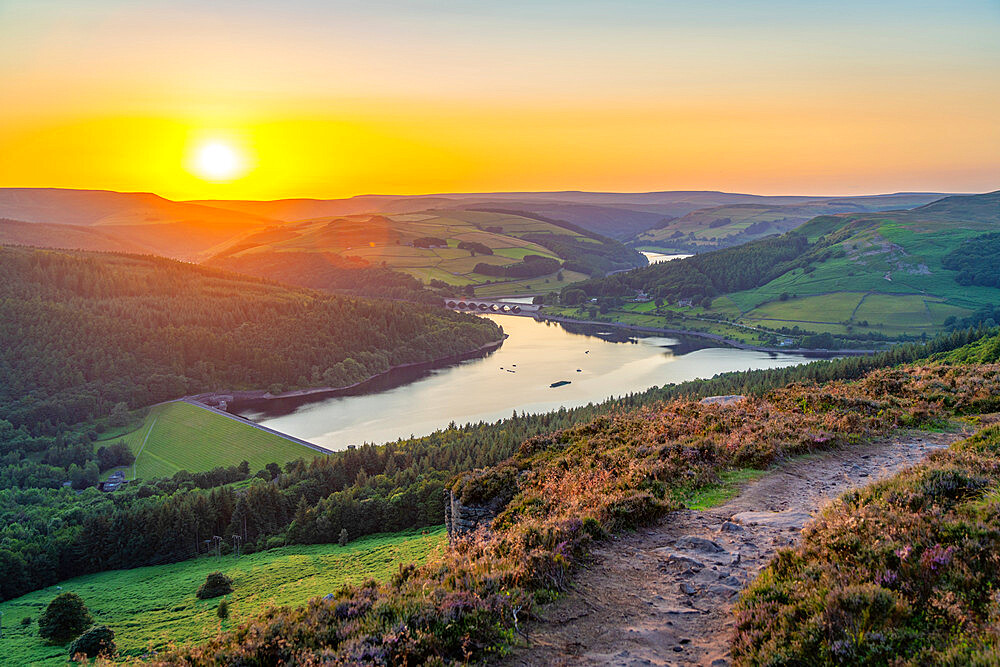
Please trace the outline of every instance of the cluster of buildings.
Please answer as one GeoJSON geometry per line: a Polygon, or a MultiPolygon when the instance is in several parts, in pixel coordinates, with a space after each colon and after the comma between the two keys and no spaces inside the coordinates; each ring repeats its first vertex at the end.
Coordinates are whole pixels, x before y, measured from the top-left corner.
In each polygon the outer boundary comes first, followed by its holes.
{"type": "Polygon", "coordinates": [[[113,472],[106,481],[100,482],[97,484],[99,490],[105,492],[112,492],[128,483],[128,481],[122,471],[118,470],[113,472]]]}

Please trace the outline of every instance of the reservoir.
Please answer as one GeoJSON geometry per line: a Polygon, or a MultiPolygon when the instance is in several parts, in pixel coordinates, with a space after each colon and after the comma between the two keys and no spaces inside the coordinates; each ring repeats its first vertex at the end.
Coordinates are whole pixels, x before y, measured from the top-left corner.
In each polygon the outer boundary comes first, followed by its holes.
{"type": "Polygon", "coordinates": [[[708,378],[720,372],[790,366],[807,360],[801,355],[768,353],[724,347],[709,347],[702,339],[643,336],[598,324],[576,325],[539,322],[529,317],[485,315],[500,324],[509,337],[497,351],[437,369],[403,372],[367,385],[361,394],[307,400],[300,398],[269,402],[266,407],[240,410],[239,414],[264,425],[334,451],[367,442],[378,443],[427,434],[455,423],[494,421],[522,412],[537,413],[600,402],[608,398],[642,391],[650,387],[697,378],[708,378]]]}
{"type": "Polygon", "coordinates": [[[682,259],[693,256],[689,254],[666,254],[648,251],[641,251],[641,254],[646,257],[650,265],[660,263],[671,261],[677,259],[682,259]]]}

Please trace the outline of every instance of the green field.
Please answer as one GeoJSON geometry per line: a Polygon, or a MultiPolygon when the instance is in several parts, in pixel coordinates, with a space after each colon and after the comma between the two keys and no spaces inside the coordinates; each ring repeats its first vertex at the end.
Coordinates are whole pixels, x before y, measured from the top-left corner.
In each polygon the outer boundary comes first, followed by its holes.
{"type": "MultiPolygon", "coordinates": [[[[97,624],[106,624],[116,632],[116,642],[122,655],[140,655],[151,648],[162,648],[170,642],[180,645],[196,643],[213,637],[221,629],[229,629],[275,605],[296,606],[336,590],[345,583],[357,584],[368,578],[384,581],[403,563],[424,563],[441,549],[446,539],[443,526],[422,533],[418,531],[370,536],[344,545],[316,545],[285,547],[243,556],[204,557],[174,564],[106,572],[62,581],[62,592],[74,592],[83,598],[97,624]],[[226,596],[230,604],[230,620],[221,623],[215,613],[219,600],[198,600],[194,594],[209,572],[220,570],[234,580],[234,592],[226,596]]],[[[50,644],[37,637],[37,622],[25,627],[20,622],[28,615],[35,621],[59,591],[53,586],[0,604],[3,623],[3,664],[66,664],[68,647],[50,644]]]]}
{"type": "Polygon", "coordinates": [[[846,292],[840,292],[832,294],[770,302],[745,314],[748,319],[798,320],[831,323],[839,323],[850,319],[855,309],[865,295],[860,293],[846,292]]]}
{"type": "MultiPolygon", "coordinates": [[[[856,331],[876,330],[889,335],[896,335],[924,331],[933,332],[941,328],[945,319],[950,316],[963,317],[971,313],[969,309],[947,303],[943,299],[929,295],[845,292],[770,301],[743,314],[741,321],[769,328],[792,327],[796,326],[808,331],[846,335],[850,325],[856,331]],[[858,326],[867,321],[867,327],[858,326]]],[[[745,293],[732,295],[736,300],[745,297],[745,293]]]]}
{"type": "Polygon", "coordinates": [[[254,427],[239,420],[226,417],[184,401],[176,401],[153,407],[140,426],[132,432],[97,443],[124,440],[136,456],[135,468],[128,471],[127,476],[138,478],[169,477],[181,469],[193,472],[203,472],[218,466],[238,465],[243,459],[249,462],[251,471],[261,470],[267,463],[283,463],[301,458],[310,459],[321,454],[300,444],[254,427]]]}
{"type": "Polygon", "coordinates": [[[528,279],[484,285],[476,288],[475,295],[480,298],[487,297],[509,296],[520,294],[544,294],[550,292],[557,292],[569,284],[587,279],[586,275],[578,272],[562,270],[564,281],[558,281],[555,274],[528,279]]]}

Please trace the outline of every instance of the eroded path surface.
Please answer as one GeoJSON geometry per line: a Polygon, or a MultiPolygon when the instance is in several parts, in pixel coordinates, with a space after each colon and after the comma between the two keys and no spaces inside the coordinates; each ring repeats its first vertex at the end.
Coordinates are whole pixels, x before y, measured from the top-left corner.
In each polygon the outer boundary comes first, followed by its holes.
{"type": "Polygon", "coordinates": [[[528,627],[528,642],[505,661],[510,665],[708,665],[719,667],[730,664],[728,650],[734,623],[731,610],[740,590],[765,566],[778,548],[796,543],[802,526],[828,502],[850,488],[862,486],[920,461],[926,454],[966,436],[962,433],[931,433],[911,431],[871,444],[804,458],[781,467],[753,483],[727,503],[705,511],[684,511],[672,514],[659,525],[623,537],[596,549],[592,565],[578,573],[574,592],[544,610],[544,619],[528,627]]]}

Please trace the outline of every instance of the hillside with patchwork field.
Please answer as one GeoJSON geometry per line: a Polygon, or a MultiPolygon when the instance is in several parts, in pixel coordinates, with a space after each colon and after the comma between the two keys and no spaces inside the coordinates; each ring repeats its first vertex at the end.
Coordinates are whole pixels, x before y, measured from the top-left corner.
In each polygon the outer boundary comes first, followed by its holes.
{"type": "Polygon", "coordinates": [[[835,333],[838,327],[874,326],[887,332],[908,332],[935,331],[951,320],[968,317],[979,309],[1000,304],[1000,292],[993,286],[959,284],[957,271],[946,268],[944,258],[967,242],[1000,228],[1000,192],[981,195],[951,197],[909,211],[816,218],[795,230],[824,250],[806,263],[759,287],[729,296],[747,321],[793,326],[798,319],[807,324],[819,323],[835,333]]]}
{"type": "MultiPolygon", "coordinates": [[[[986,251],[1000,225],[1000,192],[950,197],[911,210],[819,216],[783,235],[767,237],[735,247],[574,285],[581,297],[564,289],[564,302],[579,302],[583,296],[601,299],[613,310],[630,313],[639,308],[627,300],[640,293],[656,304],[642,309],[650,323],[673,317],[724,322],[785,335],[815,334],[872,340],[929,335],[948,327],[990,320],[1000,299],[995,265],[986,251]]],[[[605,306],[604,314],[611,318],[620,316],[605,306]]]]}
{"type": "Polygon", "coordinates": [[[457,288],[507,282],[509,293],[556,290],[558,285],[646,264],[643,256],[619,243],[564,223],[495,210],[448,209],[388,215],[366,214],[306,220],[272,227],[218,248],[205,264],[251,274],[273,277],[300,284],[310,280],[322,264],[343,268],[381,267],[407,274],[429,285],[457,288]],[[538,257],[552,260],[531,265],[538,257]]]}

